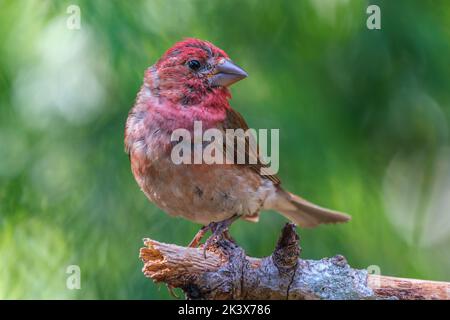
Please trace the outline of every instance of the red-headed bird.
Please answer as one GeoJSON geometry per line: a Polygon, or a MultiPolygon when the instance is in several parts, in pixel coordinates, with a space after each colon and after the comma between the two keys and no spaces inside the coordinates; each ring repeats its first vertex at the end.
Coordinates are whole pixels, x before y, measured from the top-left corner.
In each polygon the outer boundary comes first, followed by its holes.
{"type": "MultiPolygon", "coordinates": [[[[130,112],[126,123],[125,134],[125,146],[130,158],[132,171],[138,184],[149,200],[170,215],[179,216],[204,225],[192,242],[191,246],[196,246],[206,231],[211,230],[215,239],[223,233],[233,221],[239,217],[251,221],[257,221],[261,209],[278,211],[294,223],[302,227],[314,227],[320,224],[345,222],[351,219],[348,215],[320,207],[284,190],[278,177],[274,175],[264,175],[264,166],[261,161],[256,164],[176,164],[172,161],[171,152],[174,145],[171,138],[173,130],[183,128],[193,132],[194,121],[201,121],[203,130],[215,128],[225,132],[226,129],[239,129],[247,130],[248,126],[242,116],[230,106],[229,101],[231,97],[228,87],[232,84],[247,77],[247,73],[231,61],[226,53],[209,42],[196,39],[187,39],[174,45],[152,66],[146,70],[143,84],[139,92],[134,106],[130,112]]],[[[250,148],[245,148],[247,155],[258,157],[257,152],[250,148]]]]}

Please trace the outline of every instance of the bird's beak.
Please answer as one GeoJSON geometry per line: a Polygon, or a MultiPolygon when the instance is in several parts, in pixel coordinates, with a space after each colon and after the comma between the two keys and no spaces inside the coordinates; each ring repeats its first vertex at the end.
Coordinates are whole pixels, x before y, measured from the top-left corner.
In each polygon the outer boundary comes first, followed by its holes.
{"type": "Polygon", "coordinates": [[[212,72],[209,79],[212,86],[224,86],[226,87],[247,77],[247,73],[241,68],[229,60],[225,59],[221,59],[215,67],[212,72]]]}

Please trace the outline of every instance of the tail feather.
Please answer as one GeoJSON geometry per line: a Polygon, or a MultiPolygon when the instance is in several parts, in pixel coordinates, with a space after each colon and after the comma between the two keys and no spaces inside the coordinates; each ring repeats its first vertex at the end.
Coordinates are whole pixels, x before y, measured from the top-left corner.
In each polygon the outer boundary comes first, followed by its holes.
{"type": "Polygon", "coordinates": [[[271,208],[278,211],[287,218],[301,227],[310,228],[323,224],[336,223],[341,223],[349,221],[352,218],[346,214],[321,207],[305,200],[298,196],[283,190],[279,190],[271,208]]]}

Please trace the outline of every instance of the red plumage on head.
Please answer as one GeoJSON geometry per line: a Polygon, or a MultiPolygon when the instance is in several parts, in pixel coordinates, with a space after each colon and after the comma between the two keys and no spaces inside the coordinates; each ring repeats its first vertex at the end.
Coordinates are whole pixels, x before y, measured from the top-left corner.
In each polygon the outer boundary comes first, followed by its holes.
{"type": "Polygon", "coordinates": [[[181,52],[183,56],[187,57],[191,54],[197,54],[202,52],[198,49],[202,49],[205,58],[209,51],[210,56],[229,58],[227,54],[221,49],[217,47],[210,42],[194,38],[186,38],[186,39],[177,43],[173,46],[167,50],[162,59],[172,56],[181,52]]]}
{"type": "Polygon", "coordinates": [[[221,49],[215,46],[210,42],[192,38],[189,38],[177,43],[165,52],[163,56],[158,61],[146,74],[146,81],[153,90],[158,95],[177,105],[202,105],[206,108],[229,107],[228,101],[231,97],[229,90],[225,87],[211,87],[208,78],[205,74],[193,72],[186,64],[191,60],[196,60],[206,67],[215,63],[221,59],[229,59],[228,55],[221,49]]]}

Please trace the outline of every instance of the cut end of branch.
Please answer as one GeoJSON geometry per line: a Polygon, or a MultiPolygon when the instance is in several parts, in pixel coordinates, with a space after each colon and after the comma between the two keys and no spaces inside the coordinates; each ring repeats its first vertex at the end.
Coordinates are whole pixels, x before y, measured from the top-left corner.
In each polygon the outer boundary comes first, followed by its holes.
{"type": "Polygon", "coordinates": [[[144,239],[144,247],[140,249],[140,258],[144,263],[143,272],[145,276],[157,282],[173,282],[178,285],[183,282],[186,276],[192,277],[207,271],[215,271],[221,266],[222,262],[220,256],[213,252],[208,252],[206,259],[204,258],[203,249],[197,248],[187,248],[178,246],[171,244],[167,244],[149,239],[144,239]]]}

